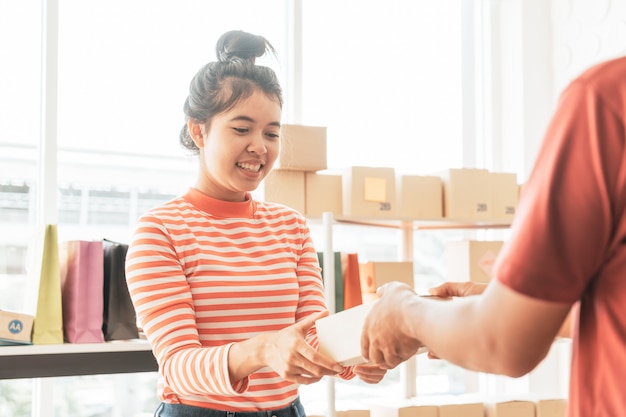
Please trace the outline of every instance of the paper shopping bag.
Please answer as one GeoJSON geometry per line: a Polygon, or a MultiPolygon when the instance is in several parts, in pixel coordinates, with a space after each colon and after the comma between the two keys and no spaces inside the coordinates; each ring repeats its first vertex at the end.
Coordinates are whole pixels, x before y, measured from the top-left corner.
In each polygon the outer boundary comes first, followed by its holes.
{"type": "Polygon", "coordinates": [[[125,260],[129,245],[112,241],[106,239],[103,241],[104,249],[104,301],[103,324],[102,329],[104,334],[105,340],[120,340],[135,339],[139,337],[135,310],[130,297],[126,280],[125,269],[125,260]]]}
{"type": "MultiPolygon", "coordinates": [[[[335,307],[334,312],[339,312],[344,310],[344,288],[342,271],[341,258],[341,252],[334,252],[334,281],[335,303],[335,307]]],[[[323,268],[324,262],[324,252],[318,252],[317,254],[319,263],[322,267],[322,277],[324,278],[324,282],[326,285],[326,280],[323,268]]]]}
{"type": "Polygon", "coordinates": [[[341,257],[344,292],[344,309],[349,309],[363,303],[360,279],[360,272],[358,258],[358,253],[342,253],[341,257]]]}
{"type": "Polygon", "coordinates": [[[105,341],[102,330],[103,318],[103,241],[70,240],[61,242],[59,247],[61,274],[64,337],[66,342],[73,343],[101,343],[105,341]]]}
{"type": "Polygon", "coordinates": [[[62,303],[58,247],[57,226],[53,224],[42,225],[29,246],[26,265],[28,281],[26,293],[25,312],[33,316],[32,344],[60,344],[64,343],[63,330],[62,303]]]}

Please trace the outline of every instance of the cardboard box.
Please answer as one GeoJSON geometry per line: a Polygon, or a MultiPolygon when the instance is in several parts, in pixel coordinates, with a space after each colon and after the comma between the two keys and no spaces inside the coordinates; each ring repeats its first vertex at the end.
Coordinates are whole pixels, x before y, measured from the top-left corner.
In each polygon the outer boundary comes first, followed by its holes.
{"type": "Polygon", "coordinates": [[[15,344],[31,344],[32,341],[31,336],[34,317],[30,315],[8,311],[0,310],[0,345],[15,344]]]}
{"type": "Polygon", "coordinates": [[[478,396],[470,394],[463,394],[459,395],[444,395],[422,396],[416,397],[420,404],[429,404],[436,405],[438,409],[438,417],[484,417],[484,407],[483,403],[478,396]]]}
{"type": "Polygon", "coordinates": [[[449,169],[438,174],[442,178],[444,199],[443,207],[444,217],[457,220],[465,220],[488,219],[491,217],[491,199],[489,171],[485,169],[474,169],[463,168],[459,169],[449,169]]]}
{"type": "Polygon", "coordinates": [[[536,417],[566,417],[567,399],[540,399],[536,401],[536,417]]]}
{"type": "Polygon", "coordinates": [[[457,403],[443,404],[439,405],[439,417],[484,417],[485,413],[485,408],[483,404],[478,402],[474,403],[469,402],[467,403],[457,403]]]}
{"type": "Polygon", "coordinates": [[[361,353],[361,334],[365,318],[376,301],[372,302],[366,303],[317,320],[316,325],[317,333],[319,344],[319,351],[344,366],[358,365],[366,362],[361,353]]]}
{"type": "Polygon", "coordinates": [[[338,404],[336,411],[336,417],[370,417],[371,415],[370,410],[365,408],[360,408],[358,404],[348,405],[344,405],[338,404]]]}
{"type": "Polygon", "coordinates": [[[324,212],[332,212],[335,216],[339,216],[343,214],[342,195],[342,179],[341,175],[323,174],[312,172],[307,172],[305,175],[305,213],[307,217],[316,218],[321,217],[324,212]]]}
{"type": "Polygon", "coordinates": [[[524,400],[509,400],[507,401],[494,401],[486,402],[484,406],[485,410],[485,415],[488,417],[535,417],[535,402],[524,400]]]}
{"type": "Polygon", "coordinates": [[[391,402],[387,399],[384,404],[371,403],[370,406],[370,417],[438,417],[438,408],[436,405],[428,404],[416,404],[415,401],[409,400],[395,400],[393,405],[388,404],[391,402]]]}
{"type": "Polygon", "coordinates": [[[393,281],[398,281],[403,282],[413,288],[414,284],[413,262],[407,261],[399,262],[370,262],[359,264],[359,272],[361,283],[361,291],[367,293],[375,293],[378,287],[386,283],[393,281]]]}
{"type": "Polygon", "coordinates": [[[398,217],[402,219],[439,219],[443,218],[443,182],[441,178],[437,176],[427,176],[401,175],[396,178],[397,184],[398,217]]]}
{"type": "Polygon", "coordinates": [[[460,402],[456,403],[443,403],[438,406],[439,412],[439,417],[484,417],[484,405],[479,402],[469,402],[465,403],[460,402]]]}
{"type": "Polygon", "coordinates": [[[284,170],[293,170],[313,172],[327,169],[327,127],[310,126],[291,124],[283,124],[281,128],[281,136],[282,143],[280,155],[274,167],[284,170]]]}
{"type": "Polygon", "coordinates": [[[492,269],[497,256],[503,245],[504,241],[488,241],[466,240],[464,241],[455,241],[446,243],[445,254],[446,261],[447,279],[454,281],[462,281],[489,282],[492,277],[492,269]]]}
{"type": "Polygon", "coordinates": [[[303,214],[305,213],[305,172],[301,171],[283,170],[273,169],[264,180],[264,200],[283,204],[296,210],[303,214]]]}
{"type": "Polygon", "coordinates": [[[491,218],[498,220],[512,220],[515,214],[517,208],[519,197],[519,187],[517,183],[517,175],[513,173],[505,173],[494,172],[489,173],[490,181],[490,187],[492,196],[491,201],[491,218]]]}
{"type": "Polygon", "coordinates": [[[395,172],[394,168],[378,167],[360,167],[354,166],[347,169],[342,176],[343,212],[343,216],[358,218],[389,219],[393,219],[397,218],[397,206],[396,195],[395,172]]]}

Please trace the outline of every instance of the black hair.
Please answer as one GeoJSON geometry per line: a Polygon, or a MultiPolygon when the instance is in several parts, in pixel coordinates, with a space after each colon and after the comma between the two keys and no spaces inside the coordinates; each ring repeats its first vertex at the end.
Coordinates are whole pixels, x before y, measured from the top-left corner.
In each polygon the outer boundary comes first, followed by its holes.
{"type": "Polygon", "coordinates": [[[230,109],[240,101],[252,95],[255,90],[260,90],[277,101],[282,109],[283,101],[282,90],[276,74],[271,68],[255,64],[256,59],[268,53],[277,56],[276,52],[273,46],[264,37],[237,30],[225,32],[216,42],[216,53],[218,60],[204,65],[195,75],[190,83],[189,94],[184,104],[185,124],[181,130],[179,139],[182,147],[197,154],[199,150],[190,135],[187,124],[190,119],[205,123],[209,123],[214,116],[230,109]]]}

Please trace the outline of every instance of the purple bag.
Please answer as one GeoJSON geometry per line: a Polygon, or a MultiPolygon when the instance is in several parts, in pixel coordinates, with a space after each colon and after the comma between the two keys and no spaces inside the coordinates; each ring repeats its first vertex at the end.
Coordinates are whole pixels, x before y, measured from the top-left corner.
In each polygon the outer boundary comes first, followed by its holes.
{"type": "Polygon", "coordinates": [[[103,318],[103,285],[104,279],[103,264],[103,241],[70,240],[61,243],[59,249],[61,272],[62,301],[63,313],[64,338],[67,343],[101,343],[105,341],[102,330],[103,318]]]}

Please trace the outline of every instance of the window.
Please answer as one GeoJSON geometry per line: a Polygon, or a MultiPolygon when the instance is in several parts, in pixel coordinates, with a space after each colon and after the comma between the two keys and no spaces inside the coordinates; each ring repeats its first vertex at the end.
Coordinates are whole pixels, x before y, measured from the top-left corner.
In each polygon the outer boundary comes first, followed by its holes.
{"type": "Polygon", "coordinates": [[[328,126],[328,163],[331,168],[343,168],[351,165],[384,166],[411,173],[424,174],[462,165],[462,101],[461,80],[462,72],[461,1],[413,2],[398,0],[351,0],[345,1],[317,0],[304,2],[303,21],[302,117],[305,124],[328,126]]]}

